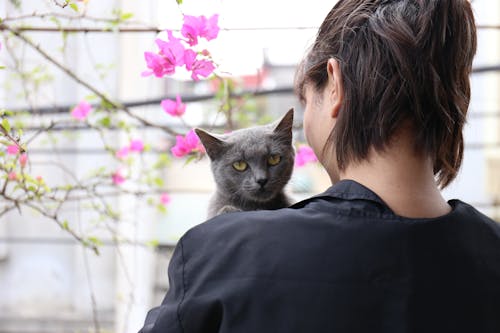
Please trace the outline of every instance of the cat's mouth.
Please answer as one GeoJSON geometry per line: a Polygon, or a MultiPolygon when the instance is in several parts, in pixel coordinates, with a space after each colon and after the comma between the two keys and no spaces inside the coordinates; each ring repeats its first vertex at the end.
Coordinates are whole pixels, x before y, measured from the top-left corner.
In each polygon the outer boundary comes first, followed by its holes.
{"type": "Polygon", "coordinates": [[[268,190],[266,187],[261,187],[257,188],[249,194],[251,194],[251,199],[255,201],[267,201],[273,198],[273,197],[277,194],[273,191],[268,190]]]}

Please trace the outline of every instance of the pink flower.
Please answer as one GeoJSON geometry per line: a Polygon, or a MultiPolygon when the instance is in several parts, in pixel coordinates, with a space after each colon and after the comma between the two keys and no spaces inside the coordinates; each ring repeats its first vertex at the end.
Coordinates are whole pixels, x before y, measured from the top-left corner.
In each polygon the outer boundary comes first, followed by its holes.
{"type": "Polygon", "coordinates": [[[160,197],[160,200],[161,204],[166,205],[171,202],[171,197],[166,193],[162,193],[160,197]]]}
{"type": "Polygon", "coordinates": [[[71,112],[72,117],[78,120],[84,120],[92,110],[92,109],[91,105],[87,102],[85,101],[81,101],[71,112]]]}
{"type": "Polygon", "coordinates": [[[177,157],[181,157],[186,155],[194,151],[198,151],[203,152],[204,150],[203,146],[202,146],[198,137],[193,129],[187,133],[185,137],[181,136],[176,136],[176,145],[173,147],[171,149],[172,154],[177,157]]]}
{"type": "Polygon", "coordinates": [[[122,159],[126,158],[128,155],[130,151],[130,148],[128,147],[123,147],[117,151],[115,155],[117,158],[122,159]]]}
{"type": "Polygon", "coordinates": [[[180,39],[174,37],[171,30],[167,30],[168,38],[168,42],[158,38],[155,41],[159,49],[159,53],[145,52],[144,55],[147,66],[151,71],[145,71],[140,75],[144,76],[148,76],[153,74],[157,77],[161,77],[175,73],[176,67],[184,65],[184,56],[185,48],[180,39]]]}
{"type": "Polygon", "coordinates": [[[176,116],[178,117],[182,116],[185,112],[186,108],[186,104],[182,103],[180,95],[177,94],[176,99],[176,101],[170,100],[171,99],[166,99],[161,101],[161,105],[164,111],[172,116],[176,116]]]}
{"type": "Polygon", "coordinates": [[[41,182],[42,184],[43,180],[42,176],[37,176],[36,179],[40,184],[41,182]]]}
{"type": "Polygon", "coordinates": [[[11,180],[15,180],[17,179],[17,175],[16,173],[12,171],[13,172],[9,172],[8,175],[8,179],[11,180]]]}
{"type": "Polygon", "coordinates": [[[112,175],[112,181],[115,185],[119,185],[125,182],[126,179],[124,173],[123,169],[119,169],[114,173],[112,175]]]}
{"type": "Polygon", "coordinates": [[[185,48],[180,39],[174,37],[172,30],[167,30],[168,38],[168,42],[164,41],[160,39],[156,39],[156,44],[160,50],[159,54],[164,56],[169,65],[173,67],[173,71],[175,72],[175,67],[184,65],[184,56],[185,48]]]}
{"type": "Polygon", "coordinates": [[[303,146],[299,147],[295,157],[295,167],[301,167],[309,163],[313,162],[317,162],[317,158],[314,153],[314,152],[311,147],[307,146],[303,146]]]}
{"type": "Polygon", "coordinates": [[[192,71],[192,75],[191,76],[193,80],[198,81],[200,76],[207,77],[214,71],[215,67],[211,60],[200,60],[196,59],[197,55],[194,51],[190,50],[186,50],[184,54],[185,64],[187,70],[192,71]]]}
{"type": "Polygon", "coordinates": [[[142,140],[139,139],[135,139],[131,141],[129,147],[130,151],[137,152],[142,152],[144,149],[144,144],[142,140]]]}
{"type": "Polygon", "coordinates": [[[165,58],[157,54],[150,52],[144,52],[144,55],[147,66],[152,71],[145,71],[140,74],[143,76],[149,76],[153,74],[157,77],[163,77],[167,72],[165,69],[167,62],[165,58]]]}
{"type": "Polygon", "coordinates": [[[7,154],[12,155],[16,155],[18,154],[20,150],[18,145],[11,145],[7,146],[7,154]]]}
{"type": "Polygon", "coordinates": [[[218,15],[216,14],[208,19],[204,16],[195,17],[195,16],[184,15],[184,23],[181,30],[181,34],[188,39],[187,41],[190,46],[198,45],[198,37],[204,37],[207,41],[217,38],[220,29],[218,26],[218,15]]]}
{"type": "Polygon", "coordinates": [[[26,165],[28,158],[28,157],[26,153],[22,153],[24,154],[21,154],[19,158],[19,162],[22,168],[24,168],[26,165]]]}

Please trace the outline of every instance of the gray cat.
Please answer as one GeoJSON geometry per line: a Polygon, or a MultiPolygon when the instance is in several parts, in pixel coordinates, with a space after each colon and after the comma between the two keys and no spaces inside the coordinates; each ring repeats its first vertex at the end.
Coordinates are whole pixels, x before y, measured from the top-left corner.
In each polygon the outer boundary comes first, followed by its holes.
{"type": "Polygon", "coordinates": [[[287,207],[292,203],[283,190],[292,175],[295,154],[292,142],[293,109],[290,109],[278,123],[238,130],[228,134],[220,135],[211,134],[199,129],[195,129],[211,161],[211,167],[216,185],[216,191],[210,202],[208,212],[208,218],[227,212],[269,209],[270,210],[287,207]]]}

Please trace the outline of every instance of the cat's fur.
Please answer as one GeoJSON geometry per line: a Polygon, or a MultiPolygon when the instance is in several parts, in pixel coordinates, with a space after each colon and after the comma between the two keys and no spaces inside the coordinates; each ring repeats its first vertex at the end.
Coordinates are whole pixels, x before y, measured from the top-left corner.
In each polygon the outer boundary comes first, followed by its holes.
{"type": "Polygon", "coordinates": [[[292,142],[293,108],[286,113],[286,115],[277,123],[238,130],[228,134],[220,135],[211,134],[200,129],[195,130],[201,141],[211,161],[211,167],[216,185],[216,191],[210,202],[208,212],[208,218],[224,213],[234,211],[242,211],[268,209],[277,209],[287,207],[292,203],[284,192],[284,188],[291,176],[293,170],[295,153],[292,142]],[[246,171],[237,171],[233,166],[234,162],[246,161],[247,167],[246,171]],[[280,162],[273,166],[269,164],[268,158],[273,155],[280,155],[280,162]]]}

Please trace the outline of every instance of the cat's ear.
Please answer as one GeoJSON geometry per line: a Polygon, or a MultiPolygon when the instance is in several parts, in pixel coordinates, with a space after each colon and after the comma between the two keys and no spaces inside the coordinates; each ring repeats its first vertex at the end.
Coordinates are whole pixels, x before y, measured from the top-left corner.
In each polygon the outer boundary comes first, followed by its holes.
{"type": "Polygon", "coordinates": [[[292,140],[292,134],[293,122],[294,110],[292,107],[282,118],[274,129],[274,134],[278,135],[289,144],[291,144],[292,140]]]}
{"type": "Polygon", "coordinates": [[[207,153],[211,160],[217,158],[224,149],[225,145],[224,141],[216,136],[196,127],[195,131],[204,147],[207,153]]]}

